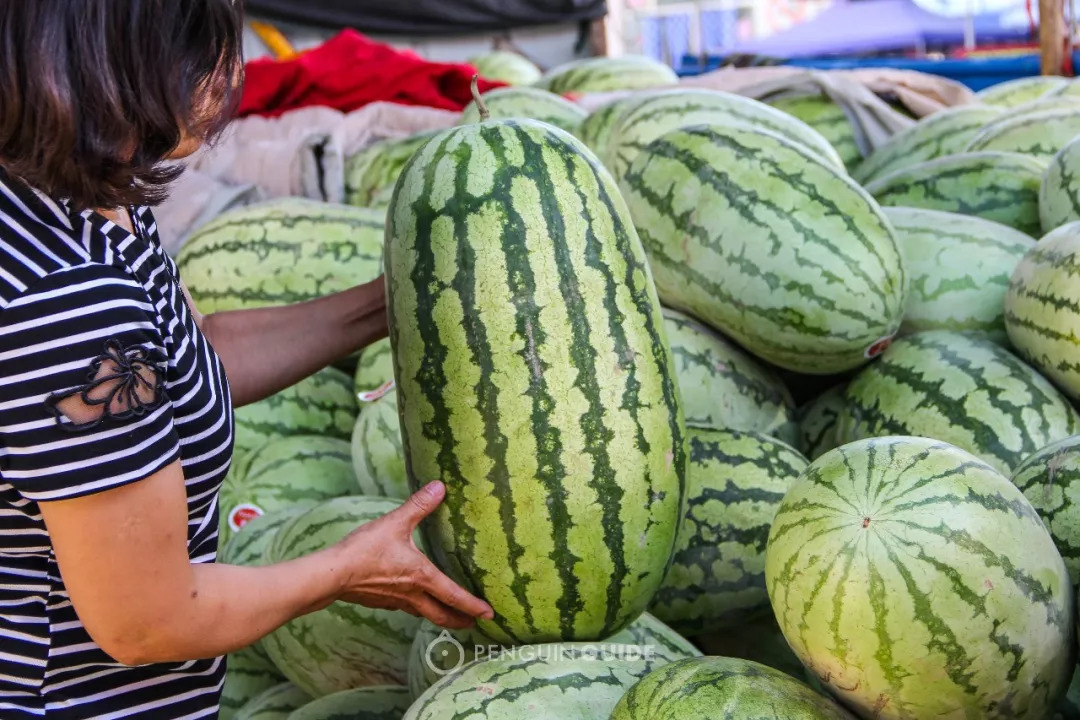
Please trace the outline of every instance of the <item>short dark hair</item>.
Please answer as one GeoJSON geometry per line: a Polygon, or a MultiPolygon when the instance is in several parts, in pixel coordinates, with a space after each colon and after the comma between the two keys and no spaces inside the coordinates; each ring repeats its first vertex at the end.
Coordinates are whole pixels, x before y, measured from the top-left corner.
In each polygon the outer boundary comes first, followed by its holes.
{"type": "Polygon", "coordinates": [[[209,141],[225,127],[234,112],[238,87],[234,80],[242,73],[242,0],[0,0],[0,167],[51,197],[67,200],[78,209],[154,204],[167,197],[167,185],[181,173],[180,166],[163,162],[179,144],[183,133],[209,141]]]}

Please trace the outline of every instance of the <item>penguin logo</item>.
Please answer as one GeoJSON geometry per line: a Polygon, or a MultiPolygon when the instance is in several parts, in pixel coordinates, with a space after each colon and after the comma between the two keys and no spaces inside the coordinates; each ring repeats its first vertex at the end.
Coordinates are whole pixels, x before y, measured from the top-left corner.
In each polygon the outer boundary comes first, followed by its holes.
{"type": "Polygon", "coordinates": [[[435,675],[444,676],[454,673],[465,664],[465,652],[463,647],[448,631],[443,630],[439,636],[428,645],[424,658],[427,665],[435,675]]]}

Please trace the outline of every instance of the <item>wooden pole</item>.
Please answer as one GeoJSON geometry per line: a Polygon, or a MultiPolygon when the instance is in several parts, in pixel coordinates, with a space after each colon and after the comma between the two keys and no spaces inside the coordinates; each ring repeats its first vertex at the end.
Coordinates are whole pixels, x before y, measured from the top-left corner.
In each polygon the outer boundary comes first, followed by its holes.
{"type": "Polygon", "coordinates": [[[1043,75],[1060,75],[1062,71],[1063,61],[1064,17],[1062,11],[1061,0],[1039,0],[1040,39],[1041,51],[1041,71],[1043,75]]]}

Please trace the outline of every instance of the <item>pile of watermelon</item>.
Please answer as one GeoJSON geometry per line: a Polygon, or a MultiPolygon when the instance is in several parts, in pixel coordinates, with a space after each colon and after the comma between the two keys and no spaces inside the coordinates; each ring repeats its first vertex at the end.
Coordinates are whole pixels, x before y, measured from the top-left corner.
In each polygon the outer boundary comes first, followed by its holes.
{"type": "Polygon", "coordinates": [[[767,105],[735,94],[677,88],[669,69],[641,58],[587,60],[541,74],[502,53],[482,60],[514,85],[477,98],[454,129],[375,144],[351,159],[346,207],[283,199],[220,217],[191,239],[177,259],[196,304],[209,311],[301,301],[386,275],[390,337],[269,399],[237,410],[237,456],[221,494],[222,562],[254,565],[283,561],[326,547],[437,477],[447,485],[447,500],[422,528],[417,542],[445,573],[492,604],[497,616],[471,630],[448,632],[410,616],[338,603],[288,624],[230,657],[221,717],[396,720],[742,718],[1080,718],[1076,592],[1080,568],[1080,83],[1040,77],[995,86],[968,104],[927,117],[865,154],[842,109],[825,96],[783,97],[767,105]],[[590,114],[576,104],[577,93],[621,91],[613,101],[590,114]]]}

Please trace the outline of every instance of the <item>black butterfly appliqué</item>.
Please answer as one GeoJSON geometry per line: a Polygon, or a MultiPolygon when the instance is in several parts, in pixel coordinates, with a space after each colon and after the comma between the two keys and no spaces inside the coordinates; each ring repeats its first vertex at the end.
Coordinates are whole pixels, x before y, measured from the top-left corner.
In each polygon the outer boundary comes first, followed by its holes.
{"type": "Polygon", "coordinates": [[[164,399],[164,358],[159,351],[140,346],[123,348],[117,340],[111,339],[105,343],[105,352],[91,360],[87,384],[66,391],[50,395],[45,399],[45,404],[60,426],[69,431],[79,431],[96,427],[107,420],[122,421],[145,414],[159,407],[164,399]],[[92,421],[81,423],[72,422],[57,406],[63,401],[76,396],[89,407],[102,406],[102,414],[92,421]],[[106,385],[113,385],[105,394],[92,395],[94,391],[106,385]],[[111,364],[112,371],[99,376],[102,366],[107,362],[111,364]],[[148,401],[142,400],[148,390],[152,398],[148,401]],[[127,408],[120,412],[114,412],[115,407],[127,408]]]}

